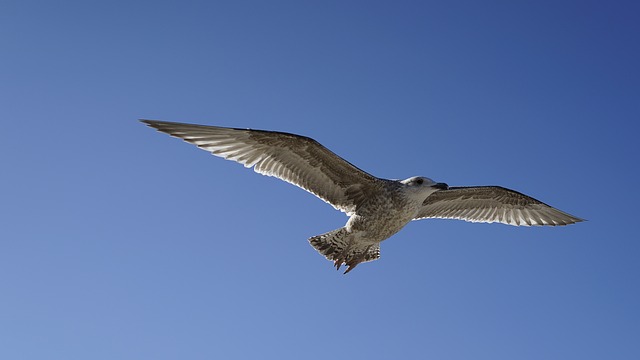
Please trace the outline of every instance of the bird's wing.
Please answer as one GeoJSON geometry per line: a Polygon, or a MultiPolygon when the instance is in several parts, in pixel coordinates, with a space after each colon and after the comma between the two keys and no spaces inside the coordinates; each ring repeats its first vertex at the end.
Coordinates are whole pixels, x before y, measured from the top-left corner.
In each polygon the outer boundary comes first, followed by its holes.
{"type": "Polygon", "coordinates": [[[355,212],[356,208],[366,197],[368,192],[381,186],[382,181],[356,167],[332,152],[313,139],[298,135],[280,132],[219,127],[148,120],[140,120],[144,123],[160,131],[182,139],[212,153],[216,156],[235,161],[264,175],[276,177],[306,190],[340,210],[349,214],[355,212]]]}
{"type": "Polygon", "coordinates": [[[533,198],[516,191],[496,186],[481,186],[479,187],[452,187],[447,190],[436,191],[425,200],[421,209],[414,220],[429,218],[441,218],[458,219],[473,222],[483,222],[488,223],[497,222],[517,226],[546,225],[566,225],[576,223],[584,220],[561,211],[533,198]]]}

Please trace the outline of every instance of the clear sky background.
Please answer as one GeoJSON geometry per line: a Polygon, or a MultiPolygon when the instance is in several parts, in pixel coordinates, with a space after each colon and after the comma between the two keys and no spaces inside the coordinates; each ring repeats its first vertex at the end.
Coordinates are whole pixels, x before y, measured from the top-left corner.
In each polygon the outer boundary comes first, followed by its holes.
{"type": "Polygon", "coordinates": [[[640,99],[640,6],[634,1],[27,1],[0,3],[0,201],[0,358],[5,359],[565,359],[640,359],[640,239],[637,225],[640,99]],[[382,245],[382,259],[361,265],[345,277],[307,243],[307,238],[342,226],[348,218],[308,193],[278,180],[262,176],[143,126],[139,118],[286,131],[311,136],[364,170],[381,177],[400,178],[421,175],[454,185],[502,185],[525,193],[589,221],[562,228],[530,228],[440,220],[415,221],[382,245]]]}

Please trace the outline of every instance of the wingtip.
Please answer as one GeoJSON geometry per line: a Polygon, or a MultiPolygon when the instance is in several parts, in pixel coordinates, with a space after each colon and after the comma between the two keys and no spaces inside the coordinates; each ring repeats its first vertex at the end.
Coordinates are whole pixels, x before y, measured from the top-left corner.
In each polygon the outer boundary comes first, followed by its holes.
{"type": "Polygon", "coordinates": [[[555,225],[565,226],[568,225],[576,224],[581,222],[585,222],[588,220],[572,216],[571,216],[569,220],[565,220],[565,221],[555,225]]]}
{"type": "Polygon", "coordinates": [[[138,119],[139,121],[148,126],[157,130],[161,131],[161,128],[171,124],[171,123],[163,121],[158,120],[144,119],[138,119]]]}
{"type": "Polygon", "coordinates": [[[159,122],[155,120],[145,119],[137,119],[141,122],[147,125],[151,126],[153,124],[159,122]]]}
{"type": "Polygon", "coordinates": [[[566,221],[565,225],[569,225],[587,221],[587,219],[584,219],[567,213],[563,213],[566,214],[568,217],[568,221],[566,221]]]}

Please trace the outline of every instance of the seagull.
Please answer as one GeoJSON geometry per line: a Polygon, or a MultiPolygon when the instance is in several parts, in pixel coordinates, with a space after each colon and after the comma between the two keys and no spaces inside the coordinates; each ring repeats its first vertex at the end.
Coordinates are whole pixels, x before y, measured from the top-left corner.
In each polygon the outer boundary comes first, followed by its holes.
{"type": "Polygon", "coordinates": [[[378,178],[360,169],[334,153],[312,138],[283,132],[210,126],[151,120],[139,120],[147,125],[160,131],[181,139],[224,159],[235,161],[263,175],[275,177],[304,189],[346,214],[349,218],[345,226],[308,239],[309,243],[322,255],[332,262],[337,270],[344,264],[348,273],[361,263],[376,260],[380,257],[380,243],[395,234],[411,221],[432,218],[457,219],[473,222],[491,223],[495,222],[517,226],[556,226],[573,224],[584,220],[557,209],[522,193],[499,186],[477,186],[455,187],[420,176],[399,180],[378,178]]]}

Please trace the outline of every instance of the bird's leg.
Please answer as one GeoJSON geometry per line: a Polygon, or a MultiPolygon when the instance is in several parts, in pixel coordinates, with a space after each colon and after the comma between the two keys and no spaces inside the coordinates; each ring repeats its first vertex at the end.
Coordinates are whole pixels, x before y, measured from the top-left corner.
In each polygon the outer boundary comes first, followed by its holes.
{"type": "Polygon", "coordinates": [[[346,264],[348,266],[346,270],[343,274],[347,274],[348,273],[357,266],[360,262],[358,262],[350,261],[350,262],[346,264]]]}
{"type": "Polygon", "coordinates": [[[342,264],[346,262],[346,256],[344,251],[342,251],[335,260],[334,263],[334,268],[335,266],[336,270],[339,270],[342,265],[342,264]]]}
{"type": "Polygon", "coordinates": [[[347,257],[352,247],[353,241],[349,241],[348,245],[339,253],[335,259],[334,263],[334,267],[338,270],[339,270],[342,264],[347,262],[347,257]]]}
{"type": "Polygon", "coordinates": [[[368,252],[372,246],[373,245],[369,245],[364,251],[355,256],[349,260],[346,264],[348,266],[346,271],[343,273],[346,274],[356,267],[357,265],[365,260],[365,257],[368,252]]]}

